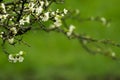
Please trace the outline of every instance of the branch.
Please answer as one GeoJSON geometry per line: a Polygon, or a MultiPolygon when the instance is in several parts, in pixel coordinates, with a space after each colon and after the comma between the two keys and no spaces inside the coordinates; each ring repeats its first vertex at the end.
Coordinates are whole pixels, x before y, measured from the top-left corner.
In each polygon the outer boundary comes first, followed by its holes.
{"type": "MultiPolygon", "coordinates": [[[[67,23],[68,18],[69,19],[78,21],[80,24],[80,22],[89,21],[94,21],[101,22],[103,25],[108,26],[109,26],[110,21],[103,17],[94,17],[82,18],[78,10],[69,10],[65,9],[61,10],[58,9],[54,11],[54,10],[51,9],[51,5],[54,3],[62,3],[65,1],[63,0],[16,0],[18,1],[4,2],[5,3],[0,2],[0,28],[1,30],[0,37],[3,42],[1,45],[4,53],[7,54],[10,62],[21,62],[24,60],[23,55],[23,51],[21,51],[15,55],[14,55],[10,53],[5,48],[5,42],[8,42],[9,44],[9,45],[13,46],[17,43],[21,43],[30,47],[30,45],[25,42],[22,38],[18,39],[17,36],[21,36],[25,34],[29,31],[34,30],[42,30],[46,32],[52,32],[52,31],[61,33],[65,35],[68,39],[77,39],[82,46],[88,53],[97,54],[99,54],[98,53],[109,57],[115,60],[118,60],[119,57],[113,52],[107,51],[107,48],[105,49],[100,46],[103,45],[109,45],[111,48],[112,46],[120,48],[120,44],[110,40],[98,40],[82,34],[78,34],[80,33],[74,31],[75,27],[74,25],[67,23]],[[93,48],[88,44],[92,44],[93,48]],[[35,28],[34,25],[37,25],[35,28]]],[[[8,45],[7,43],[6,45],[8,45]]]]}

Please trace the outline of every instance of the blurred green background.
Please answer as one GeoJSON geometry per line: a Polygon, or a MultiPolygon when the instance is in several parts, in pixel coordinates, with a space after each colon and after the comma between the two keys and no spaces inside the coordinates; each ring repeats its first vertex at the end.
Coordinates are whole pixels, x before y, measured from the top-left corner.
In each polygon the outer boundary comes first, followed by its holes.
{"type": "MultiPolygon", "coordinates": [[[[112,60],[110,58],[97,54],[99,55],[91,55],[84,50],[81,46],[77,40],[70,40],[66,38],[63,34],[54,32],[48,33],[47,33],[43,31],[31,31],[24,35],[24,40],[32,47],[28,47],[22,44],[18,46],[14,47],[9,46],[7,45],[8,50],[14,53],[20,50],[22,50],[26,51],[26,54],[25,59],[23,63],[18,63],[14,64],[7,61],[7,57],[6,56],[2,51],[0,48],[0,80],[120,80],[120,62],[112,60]]],[[[78,23],[74,21],[69,24],[75,24],[73,25],[77,26],[77,31],[80,33],[84,33],[88,34],[92,37],[94,37],[98,39],[110,39],[120,43],[120,36],[119,38],[120,30],[120,0],[66,0],[64,4],[53,5],[53,7],[63,9],[64,7],[68,9],[79,9],[81,13],[81,16],[86,18],[92,16],[103,16],[107,18],[113,20],[111,21],[111,25],[109,28],[102,25],[101,23],[97,22],[88,22],[78,23]]],[[[119,55],[120,51],[118,47],[117,49],[115,49],[117,54],[119,55]]]]}

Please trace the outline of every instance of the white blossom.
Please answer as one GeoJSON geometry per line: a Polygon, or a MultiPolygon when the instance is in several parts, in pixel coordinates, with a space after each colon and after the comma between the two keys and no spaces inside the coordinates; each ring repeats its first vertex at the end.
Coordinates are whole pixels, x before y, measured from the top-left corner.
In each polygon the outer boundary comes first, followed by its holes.
{"type": "Polygon", "coordinates": [[[49,12],[46,12],[46,14],[45,12],[43,16],[41,16],[43,22],[44,21],[48,21],[49,19],[49,12]]]}
{"type": "Polygon", "coordinates": [[[20,25],[24,25],[26,23],[30,23],[30,15],[29,15],[25,17],[22,17],[24,18],[19,21],[20,25]]]}
{"type": "Polygon", "coordinates": [[[2,7],[4,13],[6,13],[5,4],[3,3],[1,3],[1,7],[2,7]]]}
{"type": "Polygon", "coordinates": [[[55,12],[53,12],[55,11],[51,12],[51,16],[55,16],[55,12]]]}
{"type": "Polygon", "coordinates": [[[43,9],[40,5],[37,9],[36,7],[36,15],[38,15],[42,13],[43,9]]]}
{"type": "Polygon", "coordinates": [[[12,54],[11,53],[8,57],[9,60],[14,60],[14,58],[12,54]]]}
{"type": "Polygon", "coordinates": [[[107,20],[103,17],[100,18],[100,19],[104,26],[105,25],[106,25],[107,20]]]}
{"type": "Polygon", "coordinates": [[[67,33],[67,36],[71,36],[71,33],[72,35],[74,28],[75,30],[75,26],[74,25],[70,25],[69,30],[67,33]]]}
{"type": "Polygon", "coordinates": [[[78,9],[76,9],[76,14],[79,14],[80,12],[80,10],[78,9]]]}
{"type": "Polygon", "coordinates": [[[20,50],[19,55],[23,55],[23,51],[21,51],[20,50]]]}
{"type": "Polygon", "coordinates": [[[62,12],[61,16],[64,17],[65,16],[62,12]]]}
{"type": "Polygon", "coordinates": [[[49,4],[48,0],[45,0],[45,6],[48,6],[49,4]]]}
{"type": "Polygon", "coordinates": [[[115,51],[114,53],[113,51],[111,54],[112,57],[115,57],[116,55],[115,51]]]}
{"type": "Polygon", "coordinates": [[[56,13],[59,13],[60,12],[58,8],[56,11],[56,13]]]}
{"type": "Polygon", "coordinates": [[[1,34],[4,34],[4,32],[1,32],[1,34]]]}
{"type": "Polygon", "coordinates": [[[68,13],[68,10],[66,9],[63,10],[65,15],[66,14],[68,13]]]}
{"type": "Polygon", "coordinates": [[[56,27],[60,27],[62,25],[62,21],[60,20],[56,20],[58,21],[54,22],[54,24],[56,27]]]}
{"type": "Polygon", "coordinates": [[[30,2],[28,6],[30,11],[33,12],[34,12],[35,8],[34,9],[35,4],[32,2],[30,2]]]}
{"type": "Polygon", "coordinates": [[[0,34],[0,38],[3,38],[3,36],[4,35],[0,34]]]}
{"type": "Polygon", "coordinates": [[[13,56],[13,60],[8,60],[11,62],[16,63],[17,62],[17,58],[16,57],[14,58],[13,56]]]}
{"type": "Polygon", "coordinates": [[[61,16],[60,15],[56,15],[55,17],[55,21],[54,24],[56,27],[60,27],[62,25],[61,16]]]}
{"type": "Polygon", "coordinates": [[[43,7],[45,2],[44,1],[40,1],[41,7],[43,7]]]}
{"type": "Polygon", "coordinates": [[[1,32],[0,34],[0,38],[3,38],[4,32],[1,32]]]}
{"type": "Polygon", "coordinates": [[[29,14],[26,18],[26,22],[29,23],[30,23],[30,16],[29,14]]]}
{"type": "Polygon", "coordinates": [[[23,62],[24,58],[25,57],[20,56],[18,59],[19,62],[23,62]]]}
{"type": "Polygon", "coordinates": [[[17,34],[17,30],[16,27],[12,27],[11,29],[10,27],[10,32],[11,30],[13,34],[16,35],[17,34]]]}
{"type": "Polygon", "coordinates": [[[25,23],[26,22],[22,19],[18,22],[20,22],[20,25],[24,25],[25,23]]]}
{"type": "Polygon", "coordinates": [[[11,44],[15,43],[14,42],[14,38],[10,38],[9,40],[8,38],[8,42],[11,44]]]}
{"type": "Polygon", "coordinates": [[[12,54],[9,54],[8,58],[9,62],[17,63],[15,62],[17,62],[17,58],[12,54]]]}
{"type": "Polygon", "coordinates": [[[9,14],[5,14],[1,15],[0,13],[0,19],[4,20],[7,19],[8,15],[9,14]]]}
{"type": "Polygon", "coordinates": [[[56,15],[54,18],[56,21],[61,19],[61,16],[60,15],[56,15]]]}

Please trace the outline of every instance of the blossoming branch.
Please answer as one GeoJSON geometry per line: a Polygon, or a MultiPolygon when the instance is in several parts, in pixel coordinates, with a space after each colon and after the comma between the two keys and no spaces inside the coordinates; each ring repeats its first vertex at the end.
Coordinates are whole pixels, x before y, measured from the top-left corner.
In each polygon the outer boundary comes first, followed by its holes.
{"type": "Polygon", "coordinates": [[[63,10],[58,9],[54,11],[50,6],[54,3],[59,4],[57,3],[62,3],[65,1],[63,0],[12,0],[14,1],[7,2],[1,1],[0,4],[0,30],[1,28],[0,37],[3,42],[1,46],[2,46],[2,49],[7,56],[9,61],[14,63],[19,62],[23,62],[24,58],[24,51],[19,51],[17,54],[9,53],[8,49],[7,51],[4,45],[9,43],[9,45],[13,46],[17,43],[20,42],[28,46],[29,46],[27,43],[22,40],[22,38],[17,38],[17,36],[21,36],[27,32],[31,30],[44,30],[45,32],[49,32],[54,31],[62,33],[67,37],[70,39],[78,39],[83,48],[90,53],[94,54],[99,53],[103,53],[101,54],[106,55],[114,59],[117,59],[115,52],[112,51],[108,53],[104,52],[102,48],[93,44],[96,48],[97,49],[90,49],[92,48],[87,45],[90,43],[99,43],[112,46],[120,47],[120,44],[118,44],[112,41],[108,40],[99,40],[92,38],[91,37],[79,34],[74,31],[77,28],[72,24],[70,24],[65,21],[68,19],[72,19],[78,21],[96,21],[100,22],[104,25],[108,26],[110,22],[103,17],[91,17],[87,19],[83,19],[78,16],[79,14],[79,10],[71,11],[64,8],[63,10]],[[40,26],[36,28],[32,25],[36,24],[40,26]],[[46,26],[45,22],[49,22],[49,26],[46,26]]]}

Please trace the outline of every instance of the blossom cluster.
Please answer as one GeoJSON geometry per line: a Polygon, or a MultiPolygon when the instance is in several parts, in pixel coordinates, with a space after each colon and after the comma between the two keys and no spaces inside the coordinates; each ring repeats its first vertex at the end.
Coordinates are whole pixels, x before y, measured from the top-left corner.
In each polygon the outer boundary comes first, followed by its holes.
{"type": "Polygon", "coordinates": [[[9,54],[8,57],[9,62],[13,62],[14,63],[19,62],[23,62],[24,58],[24,56],[23,58],[24,53],[25,52],[21,51],[17,54],[9,54]]]}

